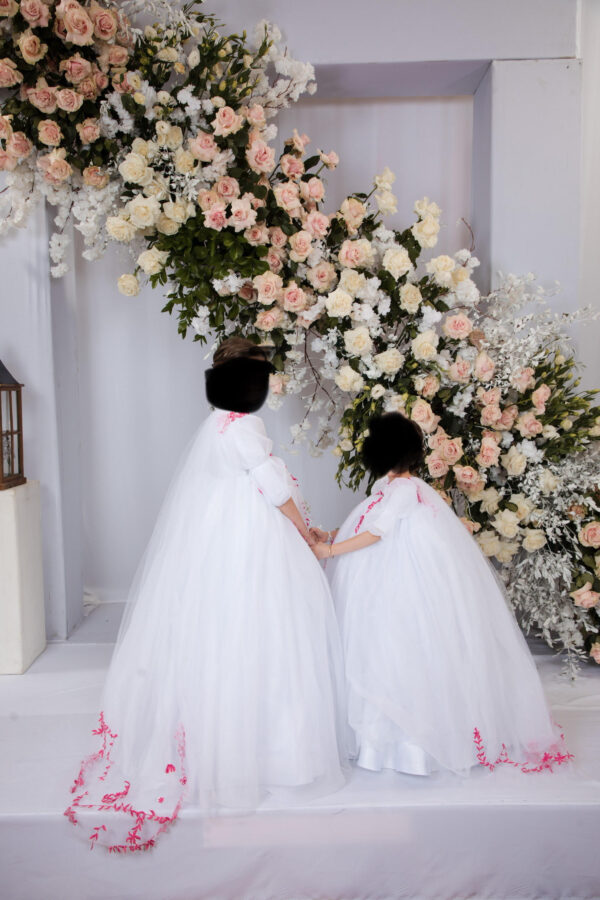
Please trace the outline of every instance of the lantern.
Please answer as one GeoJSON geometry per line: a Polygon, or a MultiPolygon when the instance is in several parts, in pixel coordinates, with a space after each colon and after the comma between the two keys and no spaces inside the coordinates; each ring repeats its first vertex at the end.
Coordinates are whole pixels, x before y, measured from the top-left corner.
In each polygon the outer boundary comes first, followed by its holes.
{"type": "Polygon", "coordinates": [[[27,482],[23,472],[23,443],[21,386],[0,361],[0,490],[8,489],[27,482]]]}

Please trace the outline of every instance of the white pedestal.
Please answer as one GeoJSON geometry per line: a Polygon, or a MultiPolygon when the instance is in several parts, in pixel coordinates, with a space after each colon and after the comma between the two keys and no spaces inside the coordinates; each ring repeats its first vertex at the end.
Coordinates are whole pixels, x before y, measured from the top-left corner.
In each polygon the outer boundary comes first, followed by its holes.
{"type": "Polygon", "coordinates": [[[0,674],[22,674],[46,647],[41,532],[40,494],[38,481],[29,481],[22,485],[0,492],[0,674]]]}

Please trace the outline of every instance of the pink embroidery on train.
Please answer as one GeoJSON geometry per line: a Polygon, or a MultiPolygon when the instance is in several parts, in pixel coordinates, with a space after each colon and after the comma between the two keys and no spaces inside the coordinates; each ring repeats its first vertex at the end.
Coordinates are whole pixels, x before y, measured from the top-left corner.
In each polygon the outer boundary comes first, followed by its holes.
{"type": "Polygon", "coordinates": [[[380,503],[384,496],[383,491],[378,491],[374,496],[374,498],[365,511],[365,512],[360,518],[355,528],[355,534],[358,534],[361,527],[365,519],[366,515],[379,503],[380,503]]]}
{"type": "MultiPolygon", "coordinates": [[[[544,771],[554,772],[553,765],[562,765],[575,757],[569,751],[561,752],[557,744],[551,750],[555,752],[546,751],[542,754],[531,754],[534,758],[531,763],[524,762],[520,763],[510,758],[506,746],[502,743],[502,749],[497,759],[493,763],[488,759],[482,737],[479,731],[476,727],[473,733],[473,740],[475,745],[478,762],[492,772],[498,766],[504,764],[520,769],[524,774],[535,774],[544,771]]],[[[560,741],[564,743],[564,734],[560,733],[560,741]]]]}
{"type": "MultiPolygon", "coordinates": [[[[99,727],[92,732],[102,736],[102,747],[83,761],[80,771],[71,789],[72,794],[80,788],[84,788],[75,798],[64,814],[72,824],[78,825],[77,810],[95,810],[99,812],[109,811],[122,814],[133,819],[134,823],[127,833],[126,843],[108,845],[109,852],[120,853],[148,850],[154,845],[159,835],[167,829],[177,818],[183,802],[187,780],[185,765],[185,732],[181,724],[176,731],[175,736],[181,774],[178,780],[180,785],[179,796],[171,815],[160,815],[153,809],[145,810],[135,809],[131,803],[118,802],[127,798],[131,783],[125,780],[123,790],[112,794],[104,794],[99,805],[85,801],[89,792],[85,789],[86,778],[90,769],[94,763],[103,760],[106,764],[99,780],[104,781],[112,765],[110,755],[118,734],[110,731],[102,711],[99,716],[99,727]],[[141,832],[146,822],[151,822],[158,826],[152,837],[142,840],[141,832]]],[[[101,824],[93,827],[89,837],[91,850],[98,842],[100,833],[107,831],[107,825],[101,824]]],[[[169,774],[177,774],[177,768],[172,762],[165,767],[165,772],[169,774]]],[[[165,797],[157,797],[158,803],[164,803],[165,797]]]]}
{"type": "Polygon", "coordinates": [[[226,414],[218,429],[219,433],[223,434],[232,423],[234,421],[241,418],[245,417],[248,413],[243,413],[231,411],[226,414]]]}

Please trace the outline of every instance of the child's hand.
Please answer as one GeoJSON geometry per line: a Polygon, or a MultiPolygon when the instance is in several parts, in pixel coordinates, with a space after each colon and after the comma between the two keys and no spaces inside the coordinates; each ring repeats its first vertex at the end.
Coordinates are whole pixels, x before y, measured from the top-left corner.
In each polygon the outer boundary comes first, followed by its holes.
{"type": "Polygon", "coordinates": [[[317,527],[310,527],[310,533],[313,538],[317,541],[322,542],[327,542],[329,539],[329,533],[317,527]]]}
{"type": "Polygon", "coordinates": [[[316,557],[320,560],[330,558],[330,546],[329,544],[322,542],[317,543],[311,548],[316,557]]]}

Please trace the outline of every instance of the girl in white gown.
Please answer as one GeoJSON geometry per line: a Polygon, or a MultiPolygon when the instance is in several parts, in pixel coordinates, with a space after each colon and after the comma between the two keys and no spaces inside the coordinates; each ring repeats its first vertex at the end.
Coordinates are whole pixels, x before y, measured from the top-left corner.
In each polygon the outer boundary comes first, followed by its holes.
{"type": "Polygon", "coordinates": [[[387,768],[422,776],[439,769],[465,774],[477,763],[492,769],[499,763],[512,764],[527,772],[544,770],[569,759],[551,720],[533,659],[489,565],[463,524],[434,489],[409,472],[422,461],[422,435],[415,424],[395,412],[372,421],[362,454],[367,466],[375,475],[387,474],[375,483],[371,495],[357,506],[342,525],[333,544],[319,543],[313,548],[319,559],[336,558],[327,566],[344,642],[348,712],[355,739],[354,752],[358,765],[371,770],[387,768]]]}
{"type": "Polygon", "coordinates": [[[342,787],[346,729],[341,644],[328,583],[308,544],[313,542],[298,508],[302,500],[282,461],[271,455],[272,443],[255,411],[266,400],[270,364],[250,341],[229,338],[217,351],[213,368],[207,372],[207,397],[216,408],[201,426],[171,486],[130,593],[129,601],[105,686],[97,736],[101,747],[83,763],[72,790],[74,797],[65,815],[94,843],[118,852],[147,849],[177,816],[183,801],[208,809],[220,807],[255,809],[269,792],[295,803],[342,787]]]}

